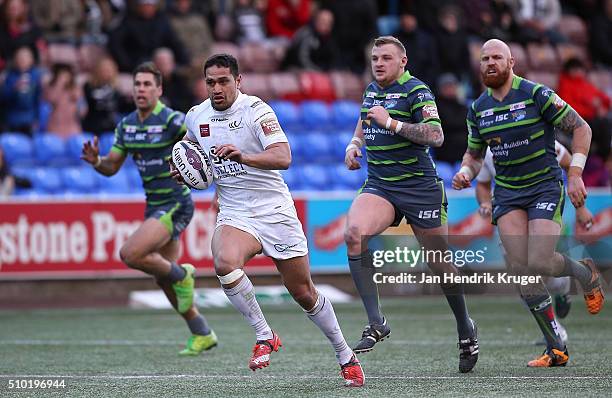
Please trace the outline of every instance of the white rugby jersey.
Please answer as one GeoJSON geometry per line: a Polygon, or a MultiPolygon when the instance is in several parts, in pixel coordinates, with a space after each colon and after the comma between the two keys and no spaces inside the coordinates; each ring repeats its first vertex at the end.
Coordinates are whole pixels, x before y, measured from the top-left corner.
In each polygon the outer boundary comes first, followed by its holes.
{"type": "Polygon", "coordinates": [[[218,111],[213,108],[209,99],[191,108],[186,116],[187,138],[197,142],[208,153],[214,167],[214,178],[217,188],[220,210],[227,212],[236,212],[248,216],[260,216],[278,212],[292,206],[293,202],[287,186],[278,170],[266,170],[255,168],[226,159],[222,160],[215,155],[215,148],[223,144],[233,144],[245,154],[260,153],[271,144],[288,141],[272,108],[257,97],[240,93],[231,107],[224,111],[218,111]]]}
{"type": "MultiPolygon", "coordinates": [[[[487,146],[486,154],[480,171],[476,179],[479,182],[485,183],[491,181],[496,175],[496,173],[493,161],[492,154],[491,150],[487,146]]],[[[567,150],[562,144],[555,140],[555,145],[556,159],[559,164],[567,150]]]]}

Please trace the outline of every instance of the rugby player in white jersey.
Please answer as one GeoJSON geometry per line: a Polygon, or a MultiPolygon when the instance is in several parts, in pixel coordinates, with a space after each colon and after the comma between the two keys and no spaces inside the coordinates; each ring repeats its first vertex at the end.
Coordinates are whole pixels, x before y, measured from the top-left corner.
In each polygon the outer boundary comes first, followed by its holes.
{"type": "MultiPolygon", "coordinates": [[[[212,251],[216,273],[227,296],[236,309],[240,311],[255,331],[256,341],[248,367],[254,371],[270,365],[270,354],[281,346],[281,339],[269,326],[253,294],[253,285],[243,270],[244,263],[261,252],[272,259],[281,275],[285,287],[311,320],[320,328],[333,346],[346,386],[363,386],[364,376],[360,363],[346,342],[338,324],[331,302],[315,289],[310,276],[307,243],[291,195],[278,170],[288,168],[291,162],[291,154],[289,144],[272,108],[259,98],[244,94],[239,91],[242,77],[239,73],[237,60],[232,55],[218,54],[212,56],[205,62],[204,73],[209,99],[191,109],[186,116],[187,133],[184,139],[197,142],[209,156],[213,165],[219,205],[216,227],[212,240],[212,251]]],[[[174,169],[171,174],[180,181],[179,173],[174,169]]]]}
{"type": "MultiPolygon", "coordinates": [[[[490,219],[492,214],[492,205],[491,182],[496,175],[492,151],[487,147],[481,170],[476,178],[477,183],[476,188],[476,198],[479,204],[479,213],[482,217],[490,219]]],[[[550,293],[554,294],[555,312],[557,317],[563,319],[568,315],[571,305],[571,297],[569,293],[571,285],[571,281],[569,276],[562,277],[550,277],[546,278],[546,287],[550,293]]],[[[567,173],[571,163],[571,154],[562,144],[555,140],[555,150],[557,162],[562,169],[567,173]]],[[[589,230],[593,224],[593,216],[586,206],[584,205],[576,209],[576,223],[586,230],[589,230]]],[[[569,339],[565,327],[557,320],[557,325],[559,334],[564,343],[569,339]]],[[[546,339],[537,341],[537,345],[546,345],[546,339]]]]}

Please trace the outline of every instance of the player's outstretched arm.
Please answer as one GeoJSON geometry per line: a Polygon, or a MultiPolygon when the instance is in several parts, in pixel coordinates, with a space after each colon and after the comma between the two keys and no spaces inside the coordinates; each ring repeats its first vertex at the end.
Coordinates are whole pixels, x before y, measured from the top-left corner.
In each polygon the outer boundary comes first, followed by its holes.
{"type": "Polygon", "coordinates": [[[235,145],[229,144],[224,144],[217,147],[215,153],[220,159],[227,159],[253,167],[265,170],[284,170],[288,169],[291,162],[291,152],[288,142],[278,142],[267,146],[263,152],[251,154],[243,154],[235,145]]]}
{"type": "Polygon", "coordinates": [[[93,142],[86,141],[83,145],[81,158],[92,165],[97,172],[106,176],[112,176],[120,169],[127,155],[112,151],[106,156],[99,156],[99,150],[98,137],[95,136],[93,142]]]}
{"type": "Polygon", "coordinates": [[[452,187],[457,190],[470,187],[471,185],[471,180],[478,175],[481,169],[486,150],[486,146],[481,149],[468,148],[463,157],[462,163],[459,172],[454,175],[452,182],[452,187]]]}
{"type": "Polygon", "coordinates": [[[574,109],[570,108],[564,117],[563,116],[558,125],[559,129],[573,136],[572,143],[572,158],[568,172],[568,194],[573,205],[576,209],[584,206],[585,201],[587,194],[582,177],[582,172],[584,168],[589,150],[591,141],[592,133],[590,126],[577,113],[574,109]]]}

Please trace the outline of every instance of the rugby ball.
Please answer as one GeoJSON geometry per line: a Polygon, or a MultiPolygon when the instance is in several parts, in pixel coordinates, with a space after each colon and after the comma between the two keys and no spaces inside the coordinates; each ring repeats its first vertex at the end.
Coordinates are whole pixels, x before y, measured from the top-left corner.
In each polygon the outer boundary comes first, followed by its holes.
{"type": "Polygon", "coordinates": [[[200,146],[193,142],[187,141],[179,141],[173,146],[172,153],[172,159],[175,166],[184,180],[185,184],[192,188],[202,190],[208,188],[213,181],[213,170],[212,165],[206,153],[200,146]]]}

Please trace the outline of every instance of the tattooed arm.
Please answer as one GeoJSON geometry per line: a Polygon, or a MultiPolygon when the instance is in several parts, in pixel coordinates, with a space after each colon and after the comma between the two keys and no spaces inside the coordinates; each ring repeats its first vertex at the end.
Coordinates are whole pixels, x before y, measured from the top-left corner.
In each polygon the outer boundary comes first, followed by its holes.
{"type": "Polygon", "coordinates": [[[441,126],[423,123],[411,124],[404,122],[400,130],[397,134],[415,143],[435,147],[440,147],[444,141],[444,134],[441,126]]]}

